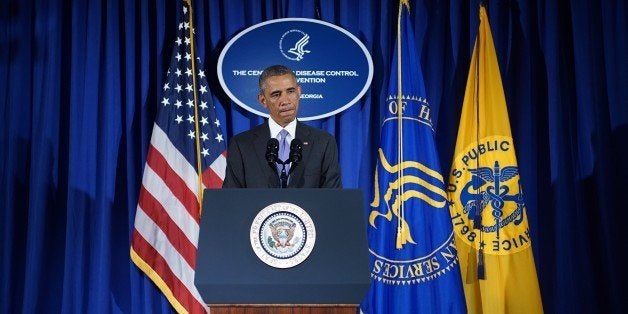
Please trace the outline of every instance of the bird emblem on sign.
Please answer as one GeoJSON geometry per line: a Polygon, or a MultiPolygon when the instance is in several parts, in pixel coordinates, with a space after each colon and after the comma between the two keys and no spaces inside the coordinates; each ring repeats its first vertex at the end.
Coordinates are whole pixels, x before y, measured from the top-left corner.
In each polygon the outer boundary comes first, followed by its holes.
{"type": "Polygon", "coordinates": [[[296,59],[297,61],[302,60],[305,53],[310,53],[310,51],[303,48],[309,43],[309,38],[311,37],[307,34],[305,34],[301,39],[296,42],[294,47],[289,49],[288,52],[293,54],[296,55],[296,59]]]}

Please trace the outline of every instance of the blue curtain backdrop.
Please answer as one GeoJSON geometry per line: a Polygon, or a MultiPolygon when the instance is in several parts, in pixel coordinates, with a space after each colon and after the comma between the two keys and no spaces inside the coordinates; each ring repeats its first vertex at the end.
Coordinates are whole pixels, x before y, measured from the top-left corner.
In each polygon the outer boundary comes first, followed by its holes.
{"type": "MultiPolygon", "coordinates": [[[[1,0],[0,9],[0,173],[0,313],[113,313],[156,313],[173,311],[154,285],[130,262],[129,249],[138,193],[152,125],[178,22],[180,3],[175,0],[69,0],[1,0]]],[[[546,312],[626,312],[628,305],[621,293],[628,278],[620,255],[626,254],[626,218],[628,133],[628,3],[622,0],[490,1],[487,6],[502,74],[527,205],[538,274],[546,312]]],[[[220,52],[228,40],[244,28],[269,19],[291,17],[315,18],[337,24],[357,36],[372,54],[376,72],[370,89],[360,102],[335,117],[309,123],[333,133],[338,141],[344,187],[361,188],[371,196],[375,156],[396,24],[397,1],[365,0],[259,0],[194,1],[197,43],[227,138],[263,121],[232,104],[217,82],[215,66],[220,52]]],[[[428,97],[432,107],[443,174],[451,163],[470,58],[478,24],[478,1],[411,1],[411,10],[428,97]]]]}

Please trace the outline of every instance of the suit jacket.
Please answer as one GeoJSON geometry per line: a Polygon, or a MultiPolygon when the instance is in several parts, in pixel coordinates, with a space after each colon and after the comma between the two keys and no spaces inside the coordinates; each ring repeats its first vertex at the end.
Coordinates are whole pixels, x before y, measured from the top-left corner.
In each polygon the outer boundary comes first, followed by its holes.
{"type": "MultiPolygon", "coordinates": [[[[270,130],[267,122],[241,133],[233,137],[230,142],[227,154],[227,163],[225,179],[223,183],[223,188],[280,188],[280,181],[276,166],[268,163],[265,157],[267,143],[270,138],[270,130]]],[[[341,182],[336,141],[329,133],[306,125],[297,121],[295,138],[299,139],[303,142],[302,159],[298,164],[292,163],[291,172],[288,183],[288,188],[341,188],[341,182]]]]}

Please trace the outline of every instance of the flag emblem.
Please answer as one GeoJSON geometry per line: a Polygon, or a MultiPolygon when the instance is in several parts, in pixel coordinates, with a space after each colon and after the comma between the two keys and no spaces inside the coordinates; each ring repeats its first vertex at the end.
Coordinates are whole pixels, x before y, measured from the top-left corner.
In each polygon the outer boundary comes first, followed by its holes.
{"type": "MultiPolygon", "coordinates": [[[[378,149],[379,162],[376,170],[374,195],[369,216],[370,232],[384,238],[391,238],[385,246],[371,246],[370,250],[374,258],[371,277],[376,280],[389,285],[407,285],[424,283],[435,279],[456,268],[457,260],[453,233],[447,233],[445,228],[440,232],[433,228],[431,236],[426,233],[421,222],[427,217],[433,219],[440,216],[442,221],[446,223],[447,201],[442,175],[432,167],[434,160],[425,159],[417,151],[413,141],[409,141],[399,150],[386,147],[378,149]],[[400,160],[396,157],[405,150],[407,155],[400,160]],[[427,236],[431,241],[420,241],[427,236]]],[[[407,139],[414,137],[416,132],[425,128],[425,132],[431,136],[432,130],[429,115],[429,104],[423,97],[401,96],[401,101],[397,101],[395,96],[388,96],[388,115],[384,117],[383,129],[392,131],[391,135],[395,134],[400,122],[408,133],[407,139]],[[399,120],[397,110],[402,110],[405,115],[399,120]]]]}
{"type": "Polygon", "coordinates": [[[513,148],[512,139],[502,136],[485,137],[479,142],[473,142],[455,157],[452,169],[452,181],[448,189],[451,194],[452,221],[456,234],[467,244],[483,250],[485,254],[508,254],[518,252],[531,246],[527,222],[524,218],[525,212],[525,204],[517,165],[510,158],[513,148]],[[482,157],[481,165],[477,160],[482,157]],[[482,238],[478,235],[482,231],[482,238]]]}

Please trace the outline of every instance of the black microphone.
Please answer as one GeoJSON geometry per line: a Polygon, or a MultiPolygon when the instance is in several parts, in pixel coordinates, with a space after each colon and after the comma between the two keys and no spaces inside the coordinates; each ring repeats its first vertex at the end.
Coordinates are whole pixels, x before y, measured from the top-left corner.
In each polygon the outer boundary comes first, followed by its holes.
{"type": "Polygon", "coordinates": [[[302,158],[303,142],[299,139],[296,138],[291,141],[290,147],[289,160],[289,161],[295,163],[301,162],[302,158]]]}
{"type": "Polygon", "coordinates": [[[287,182],[288,176],[285,170],[286,161],[283,161],[278,158],[279,142],[276,138],[270,138],[267,143],[266,154],[265,152],[265,157],[269,165],[274,169],[276,169],[276,164],[281,164],[282,168],[280,176],[281,184],[281,188],[287,188],[287,182]]]}
{"type": "Polygon", "coordinates": [[[268,163],[274,164],[278,161],[278,157],[279,141],[275,138],[270,138],[267,143],[266,154],[265,152],[265,157],[268,163]]]}
{"type": "Polygon", "coordinates": [[[302,159],[302,154],[303,144],[301,140],[296,138],[291,141],[289,157],[288,162],[291,162],[292,164],[289,170],[289,175],[293,172],[297,165],[302,159]]]}

